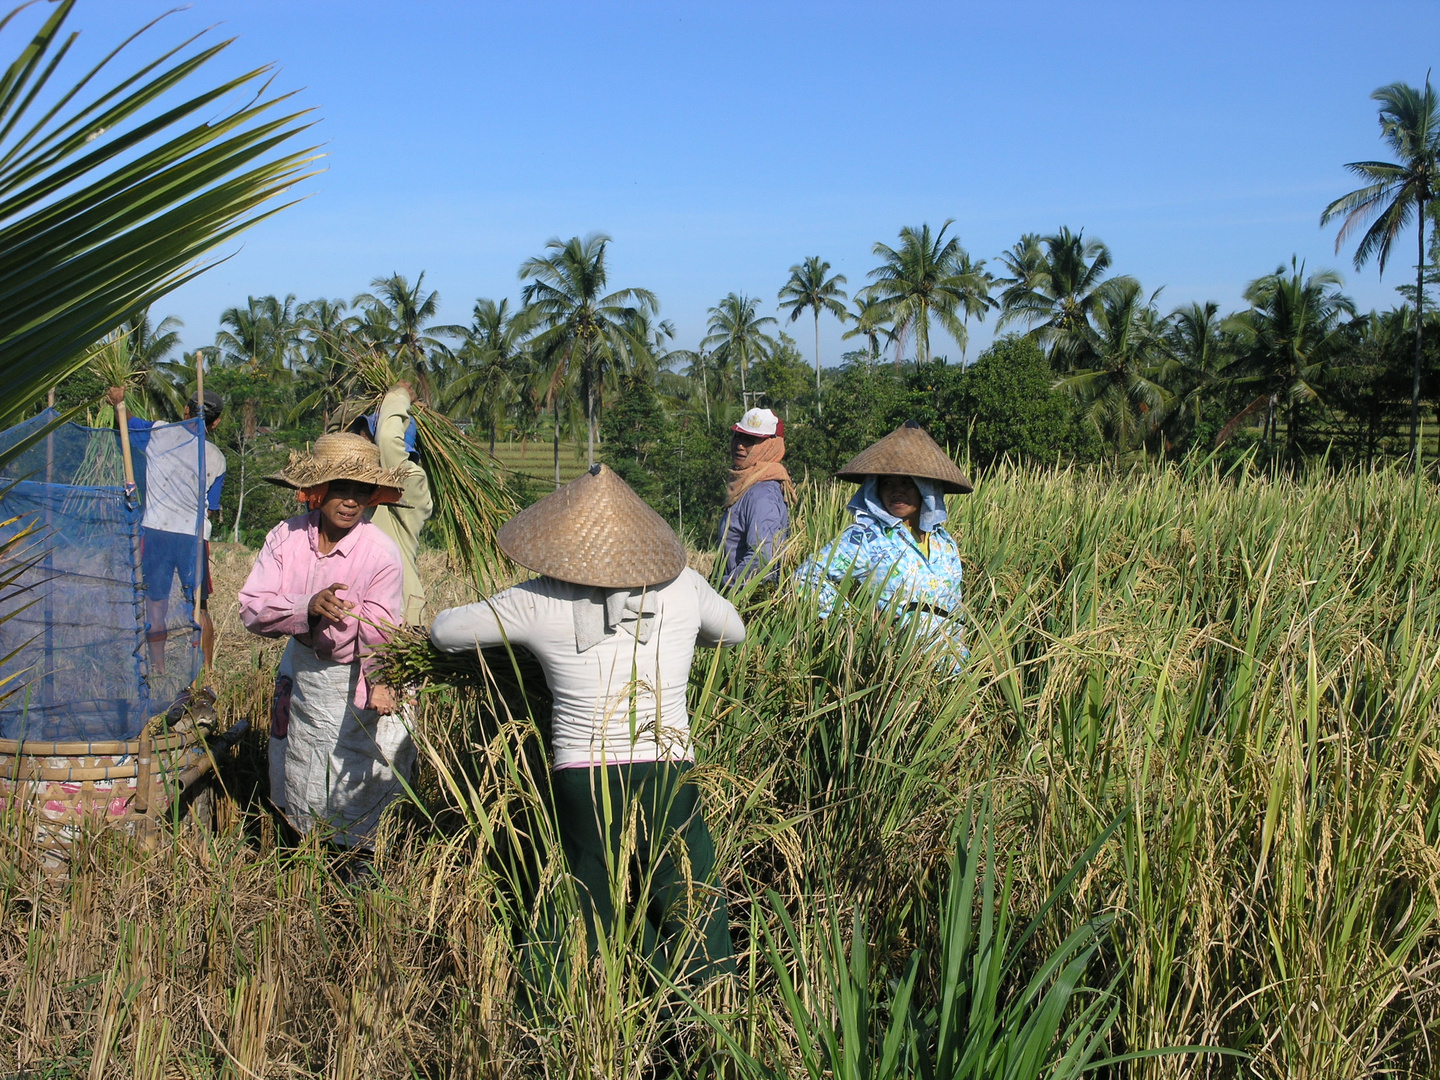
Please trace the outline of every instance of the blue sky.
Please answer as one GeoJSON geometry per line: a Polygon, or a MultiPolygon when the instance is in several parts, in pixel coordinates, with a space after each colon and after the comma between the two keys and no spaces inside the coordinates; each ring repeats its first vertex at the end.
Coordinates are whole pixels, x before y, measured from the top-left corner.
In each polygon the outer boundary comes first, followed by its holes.
{"type": "MultiPolygon", "coordinates": [[[[1116,271],[1135,275],[1169,307],[1198,299],[1238,308],[1245,283],[1293,256],[1342,271],[1361,308],[1391,305],[1405,269],[1399,257],[1381,282],[1373,265],[1358,273],[1317,220],[1323,205],[1352,187],[1343,162],[1383,156],[1370,91],[1394,79],[1419,84],[1440,53],[1440,3],[1144,3],[497,4],[409,0],[197,0],[154,32],[162,43],[209,25],[238,41],[213,67],[218,74],[274,61],[279,86],[318,110],[327,170],[304,186],[310,198],[247,234],[230,260],[157,305],[184,318],[187,348],[210,342],[221,310],[255,294],[349,297],[394,270],[440,290],[443,321],[466,322],[476,296],[518,296],[517,266],[551,239],[600,230],[611,235],[612,284],[652,288],[686,348],[703,335],[707,309],[730,290],[761,296],[770,314],[790,264],[819,253],[857,289],[875,264],[873,242],[893,242],[901,225],[950,219],[971,255],[992,260],[1024,232],[1079,227],[1112,247],[1116,271]]],[[[81,0],[71,25],[82,30],[82,57],[170,7],[164,0],[81,0]]],[[[841,328],[822,320],[822,359],[838,360],[841,328]]],[[[808,359],[813,348],[809,316],[792,329],[808,359]]],[[[990,325],[972,329],[972,352],[993,333],[990,325]]]]}

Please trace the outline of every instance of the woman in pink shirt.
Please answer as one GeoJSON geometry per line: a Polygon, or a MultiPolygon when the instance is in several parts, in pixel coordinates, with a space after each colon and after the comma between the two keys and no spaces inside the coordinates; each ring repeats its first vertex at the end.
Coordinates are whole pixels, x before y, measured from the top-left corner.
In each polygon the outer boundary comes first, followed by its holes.
{"type": "Polygon", "coordinates": [[[311,455],[293,454],[284,471],[266,479],[296,489],[309,512],[282,522],[271,531],[239,597],[242,621],[251,632],[270,637],[289,636],[271,726],[272,775],[277,803],[302,834],[321,824],[332,831],[330,839],[344,847],[370,847],[382,812],[400,793],[414,760],[414,749],[391,687],[370,682],[371,652],[403,618],[401,559],[393,540],[362,517],[367,506],[397,500],[402,478],[382,468],[377,447],[351,433],[318,438],[311,455]]]}

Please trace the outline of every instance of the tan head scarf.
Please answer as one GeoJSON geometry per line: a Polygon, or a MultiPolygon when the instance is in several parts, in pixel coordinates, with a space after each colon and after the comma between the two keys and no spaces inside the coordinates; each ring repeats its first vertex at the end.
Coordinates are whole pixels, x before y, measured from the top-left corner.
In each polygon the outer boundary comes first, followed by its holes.
{"type": "Polygon", "coordinates": [[[787,470],[781,463],[785,453],[785,443],[783,437],[775,436],[756,443],[751,447],[744,470],[730,469],[725,507],[733,506],[753,484],[768,480],[781,481],[786,502],[794,502],[796,492],[787,470]]]}

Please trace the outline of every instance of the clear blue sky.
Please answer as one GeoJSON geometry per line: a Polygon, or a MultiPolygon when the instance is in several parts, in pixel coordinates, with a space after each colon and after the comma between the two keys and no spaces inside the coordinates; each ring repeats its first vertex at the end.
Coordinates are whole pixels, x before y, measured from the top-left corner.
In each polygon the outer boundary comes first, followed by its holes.
{"type": "MultiPolygon", "coordinates": [[[[254,294],[349,297],[394,270],[440,289],[443,321],[466,322],[476,296],[518,296],[517,266],[552,238],[600,230],[612,235],[612,284],[652,288],[685,347],[703,334],[707,308],[732,289],[761,297],[769,314],[791,263],[818,253],[859,288],[874,265],[873,242],[893,242],[899,226],[952,219],[967,250],[990,261],[1024,232],[1079,227],[1112,247],[1116,271],[1133,274],[1168,307],[1205,298],[1238,308],[1245,283],[1296,254],[1314,267],[1337,267],[1362,308],[1392,304],[1410,247],[1380,281],[1373,265],[1358,273],[1317,220],[1325,203],[1353,187],[1343,162],[1382,156],[1371,90],[1394,79],[1419,84],[1440,53],[1440,3],[1139,3],[497,4],[404,0],[196,0],[157,31],[162,42],[210,24],[238,40],[217,71],[277,62],[279,86],[318,108],[327,172],[306,184],[310,199],[248,233],[231,260],[157,306],[184,318],[187,348],[211,341],[220,311],[254,294]]],[[[169,7],[165,0],[82,0],[72,20],[90,51],[169,7]]],[[[822,357],[838,360],[840,328],[822,320],[822,357]]],[[[807,358],[813,348],[808,313],[793,330],[807,358]]],[[[972,350],[991,336],[989,325],[972,332],[972,350]]]]}

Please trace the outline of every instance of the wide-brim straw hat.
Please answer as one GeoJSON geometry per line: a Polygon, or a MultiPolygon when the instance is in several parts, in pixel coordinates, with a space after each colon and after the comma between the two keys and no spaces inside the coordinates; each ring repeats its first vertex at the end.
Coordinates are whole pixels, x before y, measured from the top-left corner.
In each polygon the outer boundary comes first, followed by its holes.
{"type": "Polygon", "coordinates": [[[839,479],[862,483],[870,475],[905,475],[933,480],[941,484],[943,491],[948,494],[966,494],[973,491],[973,485],[939,445],[914,420],[910,420],[857,455],[836,474],[839,479]]]}
{"type": "Polygon", "coordinates": [[[379,447],[363,437],[352,433],[335,433],[320,436],[309,453],[292,451],[287,466],[278,473],[265,477],[269,482],[296,489],[303,489],[338,480],[348,480],[391,489],[398,495],[405,483],[405,470],[382,468],[379,447]]]}
{"type": "Polygon", "coordinates": [[[664,583],[677,577],[686,566],[686,551],[675,531],[612,470],[598,463],[583,475],[519,513],[498,531],[496,539],[501,550],[514,561],[537,573],[566,582],[601,588],[639,588],[664,583]]]}

